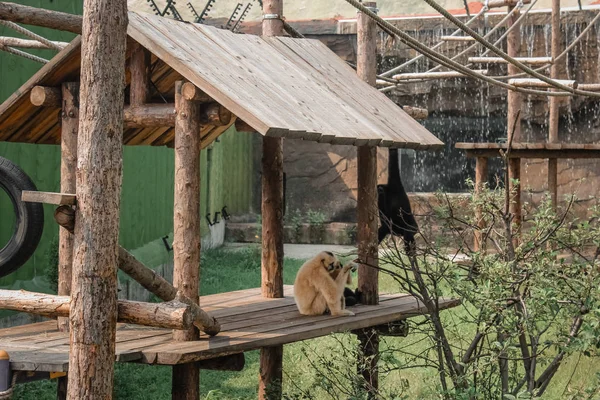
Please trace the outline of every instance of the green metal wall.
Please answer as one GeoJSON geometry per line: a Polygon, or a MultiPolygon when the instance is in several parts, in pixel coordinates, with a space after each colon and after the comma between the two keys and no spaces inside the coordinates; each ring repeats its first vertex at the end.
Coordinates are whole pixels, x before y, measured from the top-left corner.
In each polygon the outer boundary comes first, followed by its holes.
{"type": "MultiPolygon", "coordinates": [[[[173,220],[174,165],[173,150],[166,148],[126,146],[124,150],[123,183],[120,228],[120,242],[126,248],[130,249],[138,247],[172,232],[173,220]]],[[[208,212],[212,215],[226,205],[230,213],[245,213],[250,211],[252,200],[252,140],[249,134],[239,133],[232,128],[207,150],[203,151],[201,157],[202,178],[201,211],[203,218],[208,212]],[[206,162],[211,151],[211,163],[206,162]]],[[[9,159],[21,167],[42,191],[58,191],[60,175],[60,148],[56,146],[19,144],[0,142],[0,155],[9,159]]],[[[54,206],[45,205],[45,226],[41,243],[31,260],[16,272],[0,280],[0,287],[21,288],[32,290],[44,290],[44,285],[40,277],[45,266],[46,251],[52,240],[58,236],[58,228],[52,217],[54,206]]],[[[0,52],[0,98],[2,102],[24,83],[42,65],[23,58],[0,52]]],[[[4,245],[10,237],[14,223],[14,214],[6,195],[0,191],[0,248],[4,245]]],[[[82,1],[20,0],[20,4],[82,14],[82,1]]],[[[70,41],[74,36],[66,33],[32,27],[35,32],[53,40],[70,41]]],[[[20,36],[6,28],[0,28],[0,36],[20,36]]],[[[56,53],[48,51],[37,51],[37,55],[50,59],[56,53]]],[[[206,223],[202,217],[202,232],[208,232],[206,223]]]]}

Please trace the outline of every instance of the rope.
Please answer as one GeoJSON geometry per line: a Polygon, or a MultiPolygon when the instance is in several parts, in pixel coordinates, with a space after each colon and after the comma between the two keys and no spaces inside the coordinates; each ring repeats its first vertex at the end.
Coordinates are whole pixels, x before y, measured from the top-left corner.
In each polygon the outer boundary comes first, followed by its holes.
{"type": "Polygon", "coordinates": [[[484,46],[505,60],[523,71],[555,88],[574,94],[593,97],[600,97],[600,93],[593,92],[574,89],[555,80],[547,77],[524,64],[509,55],[500,49],[494,46],[472,29],[463,23],[447,11],[433,0],[423,0],[429,5],[464,31],[484,46]]]}
{"type": "Polygon", "coordinates": [[[49,60],[31,54],[14,48],[9,46],[0,46],[0,50],[16,55],[26,58],[39,63],[45,64],[49,62],[49,60]]]}
{"type": "Polygon", "coordinates": [[[468,76],[482,80],[494,85],[502,87],[506,89],[526,94],[546,96],[570,96],[569,92],[564,92],[555,91],[553,92],[521,88],[493,79],[469,69],[463,65],[454,61],[422,44],[403,31],[397,28],[370,11],[360,3],[355,0],[344,0],[376,21],[380,27],[387,32],[392,34],[410,47],[424,54],[431,59],[449,68],[462,73],[468,76]]]}
{"type": "Polygon", "coordinates": [[[10,387],[6,390],[0,392],[0,400],[9,400],[13,397],[12,396],[16,382],[17,377],[18,373],[16,371],[12,373],[12,378],[10,387]]]}
{"type": "Polygon", "coordinates": [[[26,29],[15,23],[8,21],[0,20],[0,24],[4,25],[22,34],[40,42],[47,46],[48,48],[60,51],[64,48],[63,47],[49,40],[26,29]]]}
{"type": "MultiPolygon", "coordinates": [[[[563,59],[567,54],[571,50],[586,36],[589,31],[600,18],[600,11],[590,22],[588,25],[572,43],[561,53],[552,61],[555,63],[563,59]]],[[[526,72],[518,74],[507,76],[498,76],[492,78],[501,79],[505,79],[505,80],[527,76],[526,72]]],[[[552,66],[552,62],[541,67],[534,69],[539,72],[548,68],[552,66]]]]}
{"type": "MultiPolygon", "coordinates": [[[[485,39],[489,38],[493,34],[505,24],[519,8],[515,7],[493,28],[484,36],[485,39]]],[[[459,53],[450,59],[454,60],[464,55],[470,51],[476,48],[479,44],[475,43],[459,53]]],[[[433,72],[440,69],[440,66],[437,66],[426,72],[433,72]]]]}
{"type": "MultiPolygon", "coordinates": [[[[381,74],[383,77],[388,77],[399,71],[404,68],[413,64],[425,56],[421,54],[412,59],[392,69],[381,74]]],[[[482,10],[468,21],[466,23],[467,26],[471,24],[476,20],[482,15],[484,14],[488,7],[484,7],[482,10]]],[[[430,48],[433,50],[437,49],[446,42],[442,41],[430,48]]],[[[456,36],[463,31],[460,29],[455,30],[450,36],[456,36]]]]}
{"type": "Polygon", "coordinates": [[[283,27],[286,32],[293,38],[305,38],[305,36],[298,31],[292,26],[284,20],[283,21],[283,27]]]}

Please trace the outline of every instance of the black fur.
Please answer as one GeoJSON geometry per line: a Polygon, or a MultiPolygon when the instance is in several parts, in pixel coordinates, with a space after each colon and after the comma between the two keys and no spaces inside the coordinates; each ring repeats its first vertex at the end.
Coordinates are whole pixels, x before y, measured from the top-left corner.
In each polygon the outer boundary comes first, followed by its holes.
{"type": "Polygon", "coordinates": [[[358,289],[357,288],[354,292],[349,288],[346,287],[344,290],[344,294],[345,302],[346,307],[353,306],[359,303],[360,301],[360,293],[358,289]]]}
{"type": "Polygon", "coordinates": [[[418,226],[415,220],[408,197],[402,183],[400,175],[398,155],[398,150],[389,148],[388,175],[388,181],[387,185],[378,185],[378,205],[381,225],[378,232],[378,240],[380,244],[389,233],[398,236],[402,236],[404,240],[407,250],[413,246],[415,239],[415,235],[418,230],[418,226]]]}

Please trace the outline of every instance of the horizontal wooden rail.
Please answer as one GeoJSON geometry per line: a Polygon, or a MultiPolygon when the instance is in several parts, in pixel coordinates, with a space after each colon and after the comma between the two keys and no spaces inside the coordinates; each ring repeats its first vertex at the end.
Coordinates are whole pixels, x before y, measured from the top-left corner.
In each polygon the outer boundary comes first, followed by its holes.
{"type": "MultiPolygon", "coordinates": [[[[468,60],[469,63],[478,64],[508,64],[508,61],[503,58],[499,57],[469,57],[468,60]]],[[[524,64],[535,65],[546,65],[552,63],[552,57],[515,57],[515,61],[516,60],[524,64]]]]}
{"type": "Polygon", "coordinates": [[[470,36],[441,36],[439,40],[447,42],[452,41],[467,41],[472,42],[470,41],[475,41],[476,39],[470,36]]]}
{"type": "MultiPolygon", "coordinates": [[[[400,81],[418,80],[425,79],[437,79],[460,78],[469,77],[460,72],[454,71],[443,71],[441,72],[433,72],[411,73],[406,73],[394,75],[393,79],[400,81]]],[[[474,70],[474,72],[485,75],[489,72],[486,70],[474,70]]]]}
{"type": "MultiPolygon", "coordinates": [[[[523,78],[521,79],[512,79],[508,80],[508,83],[516,87],[521,87],[544,88],[552,88],[555,87],[546,82],[542,81],[538,79],[528,78],[523,78]]],[[[578,83],[573,80],[555,80],[556,82],[574,89],[578,88],[578,83]]]]}
{"type": "Polygon", "coordinates": [[[416,120],[423,120],[427,118],[428,116],[428,111],[427,109],[409,106],[402,106],[402,109],[410,116],[416,120]]]}
{"type": "MultiPolygon", "coordinates": [[[[162,303],[150,303],[122,300],[118,300],[118,321],[122,322],[154,327],[183,330],[188,329],[193,325],[193,312],[190,306],[178,301],[174,301],[162,303]]],[[[52,318],[63,317],[69,317],[71,300],[69,296],[59,296],[32,292],[0,289],[0,309],[19,311],[52,318]]]]}
{"type": "Polygon", "coordinates": [[[48,204],[59,205],[76,205],[76,194],[58,193],[49,192],[31,191],[22,191],[22,195],[21,200],[24,202],[28,202],[48,204]]]}
{"type": "MultiPolygon", "coordinates": [[[[51,49],[51,47],[43,43],[36,40],[32,40],[10,37],[0,37],[0,46],[8,46],[20,48],[35,49],[51,49]]],[[[57,46],[65,48],[69,43],[63,42],[52,41],[57,46]]]]}
{"type": "MultiPolygon", "coordinates": [[[[519,4],[519,0],[490,0],[488,3],[488,8],[493,9],[491,8],[512,7],[516,6],[519,4]]],[[[523,0],[523,4],[530,4],[532,0],[523,0]]]]}

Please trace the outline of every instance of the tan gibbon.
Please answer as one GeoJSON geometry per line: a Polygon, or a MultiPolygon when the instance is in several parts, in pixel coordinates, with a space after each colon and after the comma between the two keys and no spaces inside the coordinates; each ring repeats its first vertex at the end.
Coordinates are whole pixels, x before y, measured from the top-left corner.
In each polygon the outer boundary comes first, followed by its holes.
{"type": "Polygon", "coordinates": [[[351,270],[355,268],[355,264],[351,263],[343,267],[338,259],[330,252],[324,252],[320,253],[313,258],[304,263],[297,274],[294,285],[294,296],[299,312],[304,315],[323,315],[328,308],[332,316],[337,316],[344,315],[348,316],[355,315],[351,311],[344,309],[342,300],[345,286],[351,270]],[[336,270],[340,270],[334,280],[331,276],[330,273],[336,270]]]}

